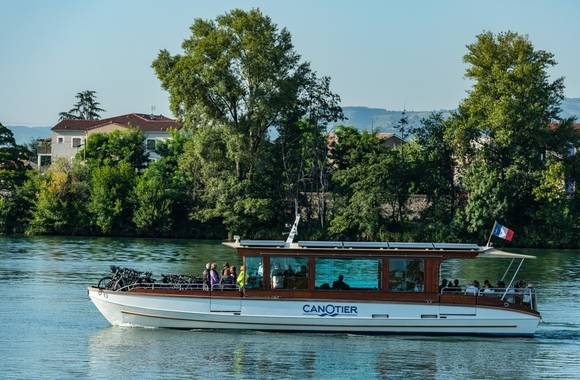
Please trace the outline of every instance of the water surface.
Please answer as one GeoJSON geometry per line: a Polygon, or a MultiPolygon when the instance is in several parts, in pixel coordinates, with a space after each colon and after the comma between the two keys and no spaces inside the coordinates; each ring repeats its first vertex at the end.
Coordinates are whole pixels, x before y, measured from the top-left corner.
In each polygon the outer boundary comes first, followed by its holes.
{"type": "MultiPolygon", "coordinates": [[[[350,334],[302,334],[246,332],[188,331],[111,327],[87,298],[86,288],[106,273],[110,264],[130,266],[140,270],[150,270],[156,273],[200,273],[206,261],[240,263],[232,251],[213,241],[74,238],[0,238],[0,378],[79,378],[112,379],[137,378],[147,379],[204,378],[410,378],[444,379],[467,378],[580,378],[580,308],[577,304],[580,294],[580,251],[524,251],[538,256],[537,260],[525,263],[520,277],[533,283],[538,290],[538,300],[544,320],[536,336],[528,338],[450,337],[409,336],[370,336],[350,334]]],[[[447,278],[458,278],[463,283],[473,279],[494,281],[503,274],[508,261],[483,259],[448,263],[445,268],[447,278]]]]}

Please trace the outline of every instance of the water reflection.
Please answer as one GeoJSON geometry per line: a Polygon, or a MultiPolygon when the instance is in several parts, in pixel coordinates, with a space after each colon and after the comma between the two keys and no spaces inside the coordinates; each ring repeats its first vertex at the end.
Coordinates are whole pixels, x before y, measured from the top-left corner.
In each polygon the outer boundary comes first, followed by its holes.
{"type": "MultiPolygon", "coordinates": [[[[405,377],[438,378],[575,378],[580,372],[580,310],[576,305],[580,294],[580,254],[572,251],[525,251],[538,256],[538,260],[524,263],[521,278],[533,282],[539,293],[539,301],[544,320],[536,337],[502,339],[475,337],[441,337],[293,334],[252,332],[184,331],[111,327],[87,299],[86,286],[97,281],[113,263],[161,273],[180,272],[199,273],[207,261],[239,263],[231,251],[216,242],[176,240],[54,238],[20,238],[0,238],[0,291],[2,295],[0,311],[0,378],[184,378],[261,378],[265,377],[288,378],[401,378],[405,377]]],[[[504,260],[454,262],[446,267],[446,277],[459,278],[462,283],[476,279],[495,279],[503,274],[508,262],[504,260]]]]}
{"type": "Polygon", "coordinates": [[[557,375],[568,377],[578,373],[579,366],[570,362],[569,348],[539,342],[536,338],[518,339],[421,337],[270,333],[248,332],[182,331],[108,327],[92,333],[88,341],[89,376],[94,378],[129,377],[143,376],[156,378],[163,376],[175,378],[212,376],[218,378],[238,377],[317,378],[419,377],[427,379],[436,378],[539,378],[557,375]],[[553,365],[565,359],[568,366],[559,369],[553,365]]]}

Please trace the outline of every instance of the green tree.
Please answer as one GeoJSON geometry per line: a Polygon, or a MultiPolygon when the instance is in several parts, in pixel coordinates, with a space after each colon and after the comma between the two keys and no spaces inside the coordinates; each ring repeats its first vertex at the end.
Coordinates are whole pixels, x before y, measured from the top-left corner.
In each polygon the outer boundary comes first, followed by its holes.
{"type": "Polygon", "coordinates": [[[343,238],[354,237],[367,240],[391,238],[397,233],[401,239],[408,219],[407,203],[414,183],[414,169],[417,148],[415,144],[408,144],[405,148],[405,157],[403,161],[403,147],[387,148],[374,132],[363,131],[362,133],[350,127],[337,128],[331,156],[335,167],[332,177],[333,181],[334,204],[329,229],[331,235],[343,238]]]}
{"type": "Polygon", "coordinates": [[[313,128],[318,128],[325,123],[342,115],[337,96],[330,91],[328,78],[319,78],[294,49],[289,31],[280,29],[258,10],[245,11],[237,9],[211,20],[196,19],[191,28],[191,36],[182,43],[183,55],[172,55],[163,49],[152,64],[164,89],[169,92],[172,110],[187,127],[216,130],[196,134],[185,155],[184,161],[190,163],[191,176],[197,176],[205,206],[191,215],[203,221],[221,219],[230,232],[262,231],[280,223],[281,211],[289,193],[296,191],[287,187],[285,192],[278,181],[283,174],[275,164],[286,161],[286,156],[275,156],[280,152],[272,142],[270,136],[277,129],[279,135],[287,135],[286,129],[300,128],[299,121],[305,118],[313,128]],[[207,168],[218,168],[214,175],[206,175],[207,168]],[[199,141],[207,141],[207,147],[198,147],[199,141]],[[205,140],[215,134],[216,141],[205,140]]]}
{"type": "Polygon", "coordinates": [[[415,172],[417,192],[427,197],[428,206],[420,214],[418,238],[426,240],[447,240],[452,239],[451,223],[456,211],[457,201],[454,173],[453,148],[446,136],[448,125],[441,113],[434,113],[421,121],[421,125],[413,130],[414,139],[417,149],[415,172]]]}
{"type": "Polygon", "coordinates": [[[86,90],[81,92],[77,93],[76,97],[77,101],[73,106],[73,108],[67,112],[63,112],[59,113],[59,120],[69,119],[90,120],[100,120],[100,113],[105,112],[105,110],[101,108],[99,103],[96,98],[96,91],[86,90]]]}
{"type": "Polygon", "coordinates": [[[133,212],[133,197],[131,196],[135,181],[135,169],[128,163],[123,161],[114,166],[103,165],[92,169],[90,183],[90,200],[88,206],[94,225],[96,225],[101,233],[106,235],[115,234],[125,234],[133,230],[132,220],[133,212]]]}
{"type": "Polygon", "coordinates": [[[98,133],[90,134],[84,147],[77,153],[76,160],[86,160],[88,165],[92,167],[105,166],[112,166],[120,163],[125,162],[135,168],[143,168],[147,163],[149,158],[145,148],[145,138],[142,132],[136,128],[132,128],[127,130],[116,130],[110,133],[98,133]]]}
{"type": "Polygon", "coordinates": [[[174,223],[173,207],[176,199],[180,195],[173,182],[174,178],[174,174],[170,170],[164,158],[148,166],[143,173],[136,181],[134,192],[135,206],[135,211],[133,219],[139,233],[151,236],[168,236],[173,231],[174,223]]]}
{"type": "Polygon", "coordinates": [[[547,70],[556,64],[552,54],[542,50],[536,50],[527,38],[512,32],[496,34],[486,32],[478,36],[475,43],[468,45],[468,52],[463,59],[469,64],[465,75],[475,83],[467,98],[462,101],[457,112],[452,115],[447,131],[459,165],[463,188],[468,196],[465,211],[458,213],[457,225],[466,225],[468,232],[477,232],[482,239],[497,217],[513,227],[520,228],[534,223],[534,210],[541,206],[534,198],[533,189],[537,187],[547,164],[545,157],[546,151],[563,157],[571,137],[570,120],[563,121],[557,129],[548,127],[555,120],[559,120],[560,104],[563,97],[563,79],[550,80],[547,70]],[[488,200],[484,200],[485,192],[489,192],[488,200]]]}
{"type": "Polygon", "coordinates": [[[7,233],[22,232],[26,225],[26,216],[29,214],[31,205],[30,200],[30,187],[27,181],[30,174],[29,168],[25,163],[28,158],[29,154],[28,150],[24,147],[17,144],[11,131],[0,123],[0,233],[7,233]]]}
{"type": "Polygon", "coordinates": [[[27,167],[25,163],[28,158],[29,153],[27,149],[23,146],[16,144],[12,131],[0,123],[0,190],[9,191],[23,182],[26,178],[27,167]]]}
{"type": "Polygon", "coordinates": [[[33,214],[36,195],[38,188],[38,177],[37,172],[33,170],[28,170],[26,174],[27,179],[21,184],[13,188],[10,193],[0,196],[0,233],[24,233],[27,229],[33,214]]]}
{"type": "Polygon", "coordinates": [[[87,168],[76,163],[72,164],[63,158],[55,161],[38,181],[36,198],[34,202],[34,210],[27,232],[34,234],[50,234],[71,235],[86,234],[91,232],[91,223],[87,208],[89,199],[88,172],[87,168]]]}

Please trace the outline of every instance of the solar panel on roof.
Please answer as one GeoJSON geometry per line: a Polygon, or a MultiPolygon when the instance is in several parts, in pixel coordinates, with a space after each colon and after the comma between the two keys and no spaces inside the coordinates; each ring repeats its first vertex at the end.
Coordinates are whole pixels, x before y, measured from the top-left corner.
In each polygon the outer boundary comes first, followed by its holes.
{"type": "Polygon", "coordinates": [[[279,240],[241,240],[239,244],[243,246],[254,247],[284,247],[285,245],[285,241],[279,240]]]}
{"type": "Polygon", "coordinates": [[[389,247],[391,248],[412,249],[433,249],[433,243],[427,243],[405,242],[389,242],[389,247]]]}
{"type": "Polygon", "coordinates": [[[300,247],[313,248],[342,248],[343,244],[342,242],[332,241],[299,241],[298,244],[300,247]]]}
{"type": "Polygon", "coordinates": [[[437,249],[458,250],[476,250],[480,247],[476,244],[454,243],[433,243],[433,246],[437,249]]]}
{"type": "Polygon", "coordinates": [[[389,243],[385,242],[343,242],[343,247],[348,248],[389,248],[389,243]]]}

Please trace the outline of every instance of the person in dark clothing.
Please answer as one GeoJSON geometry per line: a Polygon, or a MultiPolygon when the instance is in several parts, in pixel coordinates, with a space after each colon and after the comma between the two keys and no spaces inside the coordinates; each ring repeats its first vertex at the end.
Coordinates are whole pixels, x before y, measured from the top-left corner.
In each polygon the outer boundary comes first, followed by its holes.
{"type": "Polygon", "coordinates": [[[349,289],[350,287],[348,284],[344,282],[344,277],[343,275],[339,275],[338,278],[338,280],[334,281],[332,287],[334,289],[349,289]]]}
{"type": "Polygon", "coordinates": [[[440,285],[439,286],[439,292],[441,293],[443,289],[446,289],[448,284],[448,280],[447,279],[443,279],[440,285]]]}

